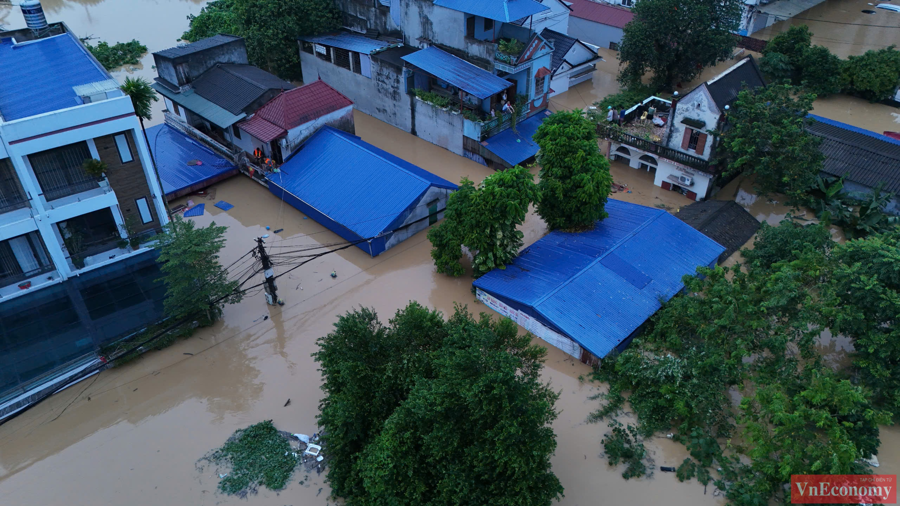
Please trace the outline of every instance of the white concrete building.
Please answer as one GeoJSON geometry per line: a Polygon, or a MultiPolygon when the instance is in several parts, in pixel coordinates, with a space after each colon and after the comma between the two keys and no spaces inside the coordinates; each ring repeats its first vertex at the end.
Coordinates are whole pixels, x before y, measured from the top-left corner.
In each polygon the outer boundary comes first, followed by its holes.
{"type": "Polygon", "coordinates": [[[0,75],[4,76],[0,90],[0,303],[144,252],[137,236],[155,234],[168,220],[167,211],[142,132],[130,98],[122,94],[117,83],[90,54],[64,24],[51,24],[43,38],[35,39],[30,29],[0,33],[0,75]],[[108,167],[103,177],[89,174],[81,167],[87,159],[101,160],[108,167]]]}
{"type": "Polygon", "coordinates": [[[765,81],[752,56],[748,56],[718,76],[696,87],[681,97],[676,96],[671,102],[657,97],[651,97],[620,113],[623,125],[609,129],[607,136],[610,142],[608,156],[626,163],[634,169],[653,171],[655,184],[665,189],[679,192],[694,200],[702,200],[709,197],[714,187],[719,170],[715,164],[715,151],[717,140],[712,132],[719,131],[727,120],[727,111],[742,89],[765,86],[765,81]]]}
{"type": "Polygon", "coordinates": [[[581,41],[550,29],[544,29],[540,34],[553,45],[554,49],[551,62],[551,72],[550,93],[551,97],[567,91],[573,86],[591,80],[596,69],[596,62],[603,60],[597,53],[596,49],[581,41]]]}

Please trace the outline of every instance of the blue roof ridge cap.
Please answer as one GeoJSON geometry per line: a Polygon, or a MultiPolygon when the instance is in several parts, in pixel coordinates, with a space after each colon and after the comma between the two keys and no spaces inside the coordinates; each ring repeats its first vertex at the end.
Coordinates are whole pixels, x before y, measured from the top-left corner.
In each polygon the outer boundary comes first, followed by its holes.
{"type": "Polygon", "coordinates": [[[900,141],[876,132],[868,130],[835,120],[812,114],[808,114],[807,117],[819,122],[864,135],[889,143],[900,146],[900,141]]]}
{"type": "Polygon", "coordinates": [[[653,218],[646,221],[623,237],[612,247],[589,263],[578,272],[564,281],[554,289],[550,291],[533,303],[533,307],[540,312],[539,306],[549,298],[554,295],[564,287],[578,278],[623,244],[632,238],[638,233],[657,220],[668,212],[661,210],[653,210],[658,213],[653,218]]]}

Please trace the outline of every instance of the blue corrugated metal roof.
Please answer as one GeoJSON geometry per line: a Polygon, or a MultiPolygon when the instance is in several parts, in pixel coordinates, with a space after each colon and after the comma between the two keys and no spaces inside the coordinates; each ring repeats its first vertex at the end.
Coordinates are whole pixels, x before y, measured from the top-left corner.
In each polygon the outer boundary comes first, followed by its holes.
{"type": "Polygon", "coordinates": [[[281,165],[281,172],[269,176],[269,181],[292,194],[336,223],[350,230],[361,238],[370,238],[384,232],[432,186],[456,190],[457,186],[443,179],[363,141],[359,138],[326,125],[310,138],[281,165]]]}
{"type": "Polygon", "coordinates": [[[864,135],[891,144],[900,145],[900,140],[889,137],[878,133],[831,119],[809,113],[807,117],[819,122],[823,123],[864,135]]]}
{"type": "Polygon", "coordinates": [[[169,199],[180,191],[218,177],[237,169],[232,163],[217,155],[210,149],[164,123],[148,128],[146,131],[163,188],[164,192],[169,199]],[[203,165],[187,165],[191,160],[199,160],[203,165]]]}
{"type": "Polygon", "coordinates": [[[481,99],[485,99],[510,87],[511,83],[489,72],[433,46],[402,57],[403,60],[481,99]]]}
{"type": "Polygon", "coordinates": [[[539,150],[537,143],[533,140],[533,136],[545,118],[551,114],[548,109],[517,124],[515,133],[511,128],[503,131],[483,141],[482,145],[511,166],[515,166],[536,155],[539,150]]]}
{"type": "Polygon", "coordinates": [[[300,40],[340,48],[365,54],[369,54],[376,50],[381,49],[390,45],[388,42],[378,40],[361,35],[346,33],[340,33],[338,34],[326,35],[310,37],[301,37],[300,40]]]}
{"type": "Polygon", "coordinates": [[[682,276],[696,273],[696,267],[713,265],[724,248],[665,211],[610,199],[605,207],[610,217],[598,223],[593,230],[580,233],[553,232],[529,247],[506,270],[494,270],[474,282],[475,286],[495,296],[530,308],[547,326],[560,330],[594,355],[602,358],[627,338],[660,307],[660,300],[668,300],[683,288],[682,276]]]}
{"type": "Polygon", "coordinates": [[[8,39],[0,44],[0,75],[2,79],[0,86],[0,113],[6,121],[10,121],[80,105],[81,101],[73,89],[74,86],[109,80],[110,76],[96,64],[79,42],[69,32],[60,35],[14,45],[8,39]]]}
{"type": "Polygon", "coordinates": [[[512,22],[550,9],[540,3],[533,0],[435,0],[434,4],[446,8],[503,22],[512,22]]]}

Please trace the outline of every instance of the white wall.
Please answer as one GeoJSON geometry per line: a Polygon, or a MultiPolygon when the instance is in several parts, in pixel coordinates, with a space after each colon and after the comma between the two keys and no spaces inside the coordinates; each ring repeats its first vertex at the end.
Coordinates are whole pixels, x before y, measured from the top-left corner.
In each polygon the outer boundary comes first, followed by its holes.
{"type": "Polygon", "coordinates": [[[569,26],[569,17],[570,11],[562,2],[562,0],[538,0],[545,6],[550,8],[550,11],[544,11],[533,16],[522,25],[531,28],[536,32],[540,34],[543,29],[547,28],[563,34],[568,34],[569,26]]]}
{"type": "Polygon", "coordinates": [[[177,117],[186,123],[188,122],[185,109],[179,105],[177,116],[175,113],[174,103],[168,98],[163,96],[164,103],[165,107],[172,115],[177,117]]]}
{"type": "Polygon", "coordinates": [[[580,18],[570,17],[569,22],[569,31],[568,35],[588,43],[604,48],[610,48],[610,42],[621,43],[623,35],[622,29],[597,23],[580,18]]]}
{"type": "Polygon", "coordinates": [[[708,174],[676,163],[654,154],[648,153],[630,146],[612,142],[610,148],[610,156],[628,164],[632,169],[655,171],[654,182],[655,186],[662,187],[663,182],[680,185],[688,190],[697,194],[697,200],[703,200],[711,188],[714,177],[708,174]],[[687,186],[670,178],[671,175],[676,178],[683,175],[693,178],[693,185],[687,186]],[[648,161],[639,159],[643,156],[647,156],[656,161],[656,166],[648,161]],[[630,154],[625,155],[618,151],[620,146],[626,148],[630,154]]]}
{"type": "Polygon", "coordinates": [[[714,143],[714,137],[707,132],[715,130],[720,113],[704,84],[694,89],[677,102],[675,109],[674,118],[670,118],[667,146],[674,149],[708,160],[714,143]],[[705,121],[705,128],[700,130],[708,135],[703,153],[698,153],[692,150],[682,149],[682,142],[686,128],[692,128],[680,122],[686,118],[695,119],[705,121]]]}
{"type": "MultiPolygon", "coordinates": [[[[0,215],[0,237],[7,239],[35,230],[39,231],[54,264],[62,280],[76,272],[69,266],[55,225],[59,222],[102,209],[109,208],[117,224],[122,225],[124,221],[120,212],[115,192],[111,189],[101,187],[49,202],[41,196],[42,191],[28,159],[28,155],[79,142],[86,141],[93,157],[99,158],[92,139],[131,130],[141,163],[161,225],[168,223],[168,214],[164,204],[163,195],[154,171],[151,158],[130,98],[124,96],[89,104],[85,104],[0,124],[0,138],[30,203],[30,208],[0,215]]],[[[115,262],[124,256],[116,256],[115,262]]]]}
{"type": "Polygon", "coordinates": [[[281,140],[282,149],[285,156],[292,152],[310,136],[320,128],[325,125],[331,125],[341,129],[346,127],[341,123],[348,123],[353,126],[353,106],[351,105],[346,107],[322,116],[288,131],[287,137],[281,140]]]}

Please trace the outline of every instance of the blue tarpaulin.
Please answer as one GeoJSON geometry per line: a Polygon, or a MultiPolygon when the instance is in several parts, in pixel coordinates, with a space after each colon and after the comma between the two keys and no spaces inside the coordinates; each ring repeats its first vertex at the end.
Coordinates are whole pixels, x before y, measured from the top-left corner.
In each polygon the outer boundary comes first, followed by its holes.
{"type": "Polygon", "coordinates": [[[402,57],[403,60],[440,79],[481,99],[487,98],[512,86],[510,82],[436,47],[429,47],[402,57]]]}
{"type": "Polygon", "coordinates": [[[723,247],[666,211],[610,199],[605,207],[609,216],[596,224],[594,229],[580,233],[552,232],[529,247],[505,270],[496,269],[476,280],[474,286],[508,305],[533,317],[546,327],[563,334],[597,357],[602,358],[632,337],[637,330],[668,300],[684,288],[682,276],[696,274],[697,267],[714,266],[723,247]]]}
{"type": "Polygon", "coordinates": [[[545,110],[517,124],[515,132],[512,128],[503,131],[483,141],[482,145],[488,150],[511,166],[517,165],[536,155],[539,149],[538,145],[532,138],[545,118],[550,115],[550,111],[545,110]]]}
{"type": "Polygon", "coordinates": [[[411,210],[432,187],[455,190],[458,186],[363,141],[359,138],[326,125],[313,135],[284,162],[279,173],[268,175],[269,187],[271,192],[348,241],[359,241],[377,237],[371,244],[361,243],[359,247],[374,256],[384,251],[386,237],[408,217],[411,210]]]}
{"type": "Polygon", "coordinates": [[[161,124],[147,129],[146,131],[165,195],[168,200],[196,191],[228,177],[237,174],[238,170],[234,165],[194,139],[165,124],[161,124]],[[189,165],[189,162],[195,163],[199,161],[200,165],[189,165]]]}

